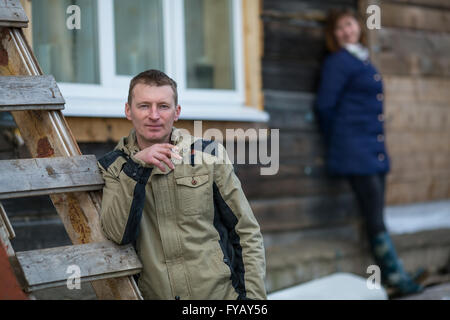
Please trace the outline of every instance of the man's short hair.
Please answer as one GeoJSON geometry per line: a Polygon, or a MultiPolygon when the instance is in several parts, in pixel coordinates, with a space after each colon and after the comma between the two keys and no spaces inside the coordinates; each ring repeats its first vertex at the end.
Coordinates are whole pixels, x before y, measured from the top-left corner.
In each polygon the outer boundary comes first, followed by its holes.
{"type": "Polygon", "coordinates": [[[173,91],[175,106],[179,105],[178,104],[178,100],[177,83],[163,72],[158,70],[151,69],[143,72],[137,75],[131,80],[129,89],[128,98],[128,103],[131,107],[133,95],[133,91],[134,87],[138,84],[144,84],[152,86],[158,86],[158,87],[167,85],[171,87],[173,91]]]}

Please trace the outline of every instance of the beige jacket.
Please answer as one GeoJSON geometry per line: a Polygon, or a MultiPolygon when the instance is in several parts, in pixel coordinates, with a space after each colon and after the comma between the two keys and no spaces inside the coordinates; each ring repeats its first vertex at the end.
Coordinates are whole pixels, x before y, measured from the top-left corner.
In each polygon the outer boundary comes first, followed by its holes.
{"type": "Polygon", "coordinates": [[[180,129],[172,128],[171,142],[178,147],[183,160],[173,160],[176,169],[172,170],[165,165],[166,173],[133,157],[139,150],[134,129],[118,143],[115,149],[99,159],[99,167],[105,180],[101,213],[101,222],[104,233],[110,239],[119,244],[133,243],[144,266],[138,280],[138,285],[145,299],[267,299],[264,283],[265,271],[265,259],[263,241],[259,226],[244,194],[223,145],[184,134],[180,129]]]}

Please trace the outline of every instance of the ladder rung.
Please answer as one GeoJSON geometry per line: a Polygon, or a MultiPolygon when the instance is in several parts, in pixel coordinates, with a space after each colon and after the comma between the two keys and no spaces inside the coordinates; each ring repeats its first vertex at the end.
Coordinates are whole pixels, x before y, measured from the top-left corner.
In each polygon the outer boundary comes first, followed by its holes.
{"type": "Polygon", "coordinates": [[[66,286],[69,276],[76,274],[68,267],[75,266],[79,267],[80,277],[81,282],[127,276],[139,273],[142,269],[142,265],[132,245],[119,246],[110,241],[37,250],[16,253],[16,256],[21,266],[27,285],[25,291],[30,292],[47,288],[66,286]]]}
{"type": "Polygon", "coordinates": [[[0,76],[0,111],[11,111],[34,110],[60,110],[64,109],[65,100],[62,96],[53,76],[49,75],[43,76],[0,76]]]}
{"type": "Polygon", "coordinates": [[[0,199],[18,198],[23,197],[60,193],[86,191],[100,190],[103,188],[104,182],[97,165],[97,161],[94,155],[81,155],[83,156],[48,158],[42,158],[11,160],[4,160],[0,161],[0,182],[0,199]]]}
{"type": "Polygon", "coordinates": [[[0,26],[5,27],[26,28],[29,21],[21,5],[19,0],[4,0],[0,2],[0,26]]]}

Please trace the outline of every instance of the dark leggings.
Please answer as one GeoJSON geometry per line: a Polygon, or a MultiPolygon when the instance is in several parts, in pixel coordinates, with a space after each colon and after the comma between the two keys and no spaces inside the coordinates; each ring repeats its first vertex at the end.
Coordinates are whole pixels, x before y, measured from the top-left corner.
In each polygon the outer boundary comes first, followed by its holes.
{"type": "Polygon", "coordinates": [[[369,175],[352,175],[348,177],[351,186],[356,196],[359,205],[360,211],[364,219],[368,236],[371,238],[375,237],[378,233],[386,231],[383,215],[384,206],[385,184],[385,173],[379,173],[381,174],[369,175]]]}

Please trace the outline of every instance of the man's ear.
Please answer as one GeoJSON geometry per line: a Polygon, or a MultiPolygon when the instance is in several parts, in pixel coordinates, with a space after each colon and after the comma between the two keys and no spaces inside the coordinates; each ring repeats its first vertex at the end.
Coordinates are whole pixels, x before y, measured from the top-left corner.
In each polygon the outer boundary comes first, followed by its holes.
{"type": "Polygon", "coordinates": [[[174,121],[178,121],[178,120],[180,116],[181,110],[181,106],[179,105],[176,106],[176,111],[174,121]]]}
{"type": "Polygon", "coordinates": [[[127,102],[125,105],[125,114],[127,119],[131,121],[132,120],[131,115],[131,107],[127,102]]]}

